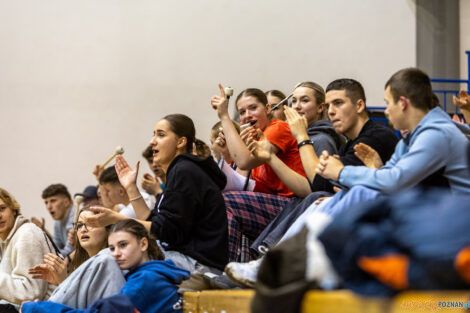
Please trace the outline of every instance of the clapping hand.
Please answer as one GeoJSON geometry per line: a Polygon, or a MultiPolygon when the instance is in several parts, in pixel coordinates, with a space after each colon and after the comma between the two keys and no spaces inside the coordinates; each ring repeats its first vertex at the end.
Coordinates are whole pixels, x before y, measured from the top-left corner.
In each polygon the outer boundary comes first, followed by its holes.
{"type": "Polygon", "coordinates": [[[339,181],[339,175],[344,166],[340,160],[335,157],[329,155],[329,154],[325,149],[322,153],[321,157],[316,169],[316,173],[327,179],[330,179],[335,181],[339,181]]]}
{"type": "Polygon", "coordinates": [[[251,137],[248,141],[248,148],[251,153],[256,157],[261,160],[265,162],[268,162],[271,158],[273,152],[272,145],[266,138],[261,130],[257,129],[257,136],[261,139],[259,140],[254,139],[256,138],[251,137]]]}
{"type": "Polygon", "coordinates": [[[135,169],[132,169],[128,164],[126,160],[120,155],[119,155],[117,156],[116,157],[115,164],[115,168],[121,184],[126,190],[130,187],[136,185],[136,182],[139,169],[140,162],[136,163],[135,169]]]}
{"type": "Polygon", "coordinates": [[[368,145],[364,143],[359,143],[354,146],[355,153],[354,153],[356,157],[358,157],[364,164],[366,166],[370,168],[375,168],[377,169],[382,167],[383,165],[382,161],[379,154],[373,148],[368,145]]]}
{"type": "Polygon", "coordinates": [[[54,254],[49,253],[44,256],[44,264],[40,264],[33,267],[29,269],[28,273],[33,275],[33,279],[42,279],[54,285],[59,285],[67,276],[67,263],[62,259],[58,256],[54,254]]]}

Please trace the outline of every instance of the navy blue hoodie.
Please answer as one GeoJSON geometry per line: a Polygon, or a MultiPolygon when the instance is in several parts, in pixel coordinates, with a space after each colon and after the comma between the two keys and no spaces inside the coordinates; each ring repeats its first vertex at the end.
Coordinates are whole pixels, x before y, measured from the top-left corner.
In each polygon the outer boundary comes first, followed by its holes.
{"type": "Polygon", "coordinates": [[[162,244],[167,251],[177,251],[191,257],[204,265],[223,270],[228,260],[228,230],[225,203],[221,193],[226,183],[226,178],[212,158],[202,159],[190,154],[183,154],[176,157],[170,165],[166,173],[167,177],[165,189],[148,220],[152,222],[151,231],[162,244]]]}

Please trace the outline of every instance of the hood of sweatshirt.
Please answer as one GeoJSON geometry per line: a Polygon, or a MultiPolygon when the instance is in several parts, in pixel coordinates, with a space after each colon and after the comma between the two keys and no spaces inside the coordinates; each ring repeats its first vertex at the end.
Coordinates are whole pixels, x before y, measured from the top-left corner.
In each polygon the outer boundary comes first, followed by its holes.
{"type": "Polygon", "coordinates": [[[425,130],[430,128],[434,128],[438,130],[442,130],[443,128],[452,127],[456,127],[452,123],[452,121],[448,114],[438,107],[436,107],[428,112],[422,119],[417,126],[411,133],[407,134],[403,140],[406,145],[411,145],[413,141],[417,138],[420,133],[425,130]]]}
{"type": "Polygon", "coordinates": [[[345,143],[345,138],[341,135],[337,134],[333,126],[329,120],[319,120],[307,126],[307,132],[310,138],[321,133],[325,133],[331,136],[334,140],[336,144],[337,148],[338,148],[343,144],[345,143]]]}
{"type": "Polygon", "coordinates": [[[14,225],[10,232],[5,240],[2,240],[0,237],[0,244],[3,250],[6,246],[7,246],[9,242],[13,237],[17,230],[24,224],[29,222],[29,220],[20,214],[16,217],[14,225]]]}
{"type": "Polygon", "coordinates": [[[176,157],[169,166],[167,171],[167,175],[171,170],[178,160],[183,159],[188,160],[200,167],[203,171],[207,173],[211,180],[222,190],[225,186],[227,181],[224,173],[220,169],[217,164],[211,156],[205,159],[202,159],[197,156],[190,154],[181,154],[176,157]]]}
{"type": "Polygon", "coordinates": [[[172,260],[153,260],[142,264],[132,271],[126,274],[126,281],[129,276],[136,272],[143,272],[147,271],[156,273],[161,275],[167,277],[169,281],[177,285],[182,283],[182,281],[187,279],[190,277],[190,273],[186,270],[183,269],[176,266],[172,260]]]}

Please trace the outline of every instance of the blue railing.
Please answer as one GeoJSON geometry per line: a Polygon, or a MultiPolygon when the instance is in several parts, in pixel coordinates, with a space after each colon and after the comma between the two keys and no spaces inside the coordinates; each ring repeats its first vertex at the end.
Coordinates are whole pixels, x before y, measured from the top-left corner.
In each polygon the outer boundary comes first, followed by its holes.
{"type": "MultiPolygon", "coordinates": [[[[470,50],[464,51],[467,55],[467,79],[447,79],[433,78],[432,77],[431,82],[436,83],[453,83],[451,84],[460,83],[466,83],[467,85],[467,91],[469,91],[470,89],[470,50]]],[[[443,94],[444,101],[443,102],[443,108],[447,113],[447,96],[448,94],[452,94],[457,95],[459,91],[460,90],[444,89],[445,90],[439,89],[433,89],[433,92],[437,94],[443,94]]],[[[455,110],[455,113],[458,113],[458,108],[456,106],[455,110]]]]}
{"type": "MultiPolygon", "coordinates": [[[[450,84],[463,83],[467,84],[467,91],[470,91],[470,50],[464,51],[467,55],[467,79],[451,79],[431,78],[431,83],[446,83],[450,84]]],[[[433,89],[433,92],[437,94],[442,94],[444,100],[442,104],[444,109],[447,113],[447,95],[449,94],[458,95],[459,90],[451,89],[433,89]]],[[[368,110],[373,111],[384,111],[386,107],[367,107],[368,110]]],[[[373,120],[379,121],[387,124],[388,120],[386,118],[378,117],[374,117],[373,120]]],[[[455,108],[455,113],[458,113],[458,107],[455,108]]]]}

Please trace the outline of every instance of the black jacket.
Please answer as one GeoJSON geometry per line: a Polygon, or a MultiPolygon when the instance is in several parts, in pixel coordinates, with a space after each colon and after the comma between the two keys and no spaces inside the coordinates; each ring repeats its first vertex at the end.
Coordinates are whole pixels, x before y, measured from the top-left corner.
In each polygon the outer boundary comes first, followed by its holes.
{"type": "Polygon", "coordinates": [[[190,154],[183,154],[176,157],[168,168],[165,188],[163,193],[148,219],[152,222],[151,231],[162,243],[166,250],[172,250],[180,252],[195,259],[202,264],[223,270],[228,260],[228,230],[225,204],[221,192],[226,183],[226,178],[212,158],[202,159],[190,154]]]}
{"type": "MultiPolygon", "coordinates": [[[[364,125],[359,134],[354,140],[349,140],[339,148],[339,154],[341,162],[345,165],[364,166],[363,162],[355,156],[354,146],[360,143],[364,143],[372,147],[380,155],[381,159],[384,164],[388,161],[394,152],[398,140],[393,130],[380,123],[368,120],[364,125]]],[[[329,181],[319,175],[316,175],[311,185],[312,191],[322,191],[333,192],[332,187],[329,187],[329,181]]]]}

